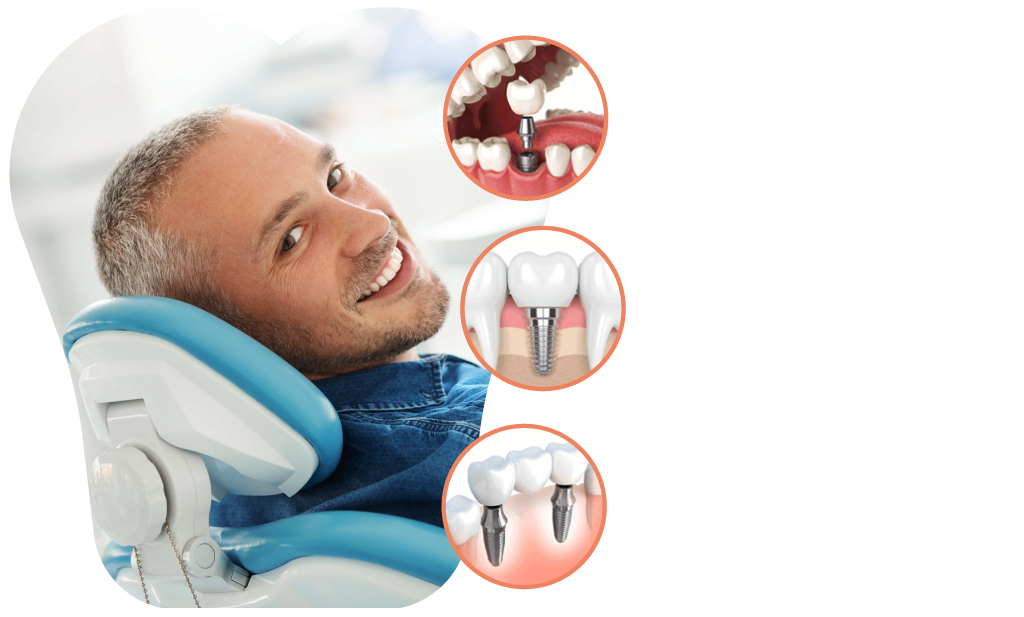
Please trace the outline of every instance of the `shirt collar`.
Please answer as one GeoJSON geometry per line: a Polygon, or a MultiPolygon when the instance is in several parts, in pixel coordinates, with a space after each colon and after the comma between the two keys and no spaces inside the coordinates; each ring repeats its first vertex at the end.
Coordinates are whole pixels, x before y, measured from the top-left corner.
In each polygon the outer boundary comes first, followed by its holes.
{"type": "Polygon", "coordinates": [[[443,354],[428,356],[423,356],[417,361],[391,363],[313,382],[323,393],[338,411],[373,411],[413,409],[443,404],[446,399],[441,372],[447,357],[443,354]]]}

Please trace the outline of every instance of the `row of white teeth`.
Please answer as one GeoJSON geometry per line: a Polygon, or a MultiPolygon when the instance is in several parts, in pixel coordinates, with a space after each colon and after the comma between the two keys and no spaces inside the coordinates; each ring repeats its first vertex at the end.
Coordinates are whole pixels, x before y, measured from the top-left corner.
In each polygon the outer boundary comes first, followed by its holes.
{"type": "Polygon", "coordinates": [[[362,294],[362,298],[368,297],[387,285],[392,280],[393,280],[401,268],[404,258],[400,250],[396,246],[392,251],[389,261],[375,281],[370,283],[368,288],[362,294]]]}
{"type": "MultiPolygon", "coordinates": [[[[476,102],[486,94],[486,89],[496,87],[504,76],[513,76],[516,72],[515,64],[531,61],[536,53],[536,46],[549,45],[539,41],[515,40],[489,49],[478,56],[458,76],[448,102],[447,114],[449,118],[459,118],[465,111],[465,105],[476,102]]],[[[555,62],[547,62],[544,74],[527,87],[535,90],[541,86],[545,92],[556,89],[567,76],[572,74],[572,68],[580,65],[579,61],[560,47],[556,53],[555,62]]],[[[515,82],[518,88],[527,83],[521,78],[515,82]]],[[[538,112],[543,103],[543,92],[540,96],[540,106],[535,107],[538,112]]],[[[516,111],[516,104],[512,103],[513,95],[509,94],[510,102],[516,111]]],[[[529,111],[524,113],[517,111],[521,115],[529,115],[537,111],[529,111]]],[[[532,94],[527,97],[531,100],[538,95],[532,94]]],[[[531,107],[537,102],[533,100],[527,105],[531,107]]],[[[513,90],[511,82],[509,90],[513,90]]]]}
{"type": "Polygon", "coordinates": [[[483,359],[492,369],[497,366],[500,332],[500,315],[510,293],[519,308],[566,308],[577,293],[585,313],[588,360],[591,369],[595,368],[603,358],[608,338],[613,328],[619,330],[622,309],[620,292],[617,281],[610,267],[598,253],[590,253],[578,266],[571,256],[560,251],[544,256],[529,252],[518,254],[507,267],[500,256],[492,252],[483,258],[473,273],[467,288],[464,313],[467,329],[475,329],[483,359]]]}
{"type": "Polygon", "coordinates": [[[584,455],[569,443],[551,443],[544,449],[534,446],[521,451],[510,451],[504,458],[496,455],[480,462],[470,463],[468,471],[469,487],[476,501],[460,495],[450,498],[446,504],[446,514],[449,530],[456,545],[461,545],[478,534],[481,528],[482,506],[501,506],[508,500],[513,491],[524,493],[536,492],[544,488],[549,480],[556,485],[574,485],[584,478],[585,490],[588,495],[601,495],[600,483],[584,455]]]}
{"type": "MultiPolygon", "coordinates": [[[[512,157],[510,146],[505,138],[493,137],[482,141],[468,136],[452,141],[453,150],[462,165],[470,167],[479,161],[482,169],[500,172],[508,166],[512,157]]],[[[545,148],[545,162],[548,170],[554,177],[562,177],[567,171],[571,162],[574,173],[578,176],[584,172],[594,159],[595,152],[587,143],[570,150],[564,143],[556,143],[545,148]]]]}

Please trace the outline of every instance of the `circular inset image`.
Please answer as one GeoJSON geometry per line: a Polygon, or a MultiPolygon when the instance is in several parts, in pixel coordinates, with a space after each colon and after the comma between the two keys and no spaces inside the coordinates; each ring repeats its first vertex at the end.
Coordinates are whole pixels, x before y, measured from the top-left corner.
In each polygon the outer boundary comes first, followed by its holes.
{"type": "Polygon", "coordinates": [[[604,141],[607,123],[607,105],[603,90],[592,69],[570,49],[552,40],[533,37],[514,37],[489,44],[471,57],[453,81],[449,90],[445,114],[445,132],[453,158],[471,180],[497,196],[522,200],[540,199],[562,192],[577,182],[596,161],[604,141]]]}
{"type": "Polygon", "coordinates": [[[476,357],[490,372],[510,384],[532,390],[551,390],[571,386],[588,377],[605,363],[617,344],[625,317],[625,304],[621,281],[607,256],[593,243],[575,232],[555,227],[529,227],[504,236],[489,247],[478,259],[469,273],[462,295],[462,315],[464,332],[476,357]]]}
{"type": "Polygon", "coordinates": [[[606,515],[604,483],[593,460],[577,443],[560,432],[538,425],[512,425],[487,433],[466,448],[450,471],[445,487],[444,525],[450,541],[463,563],[483,578],[499,585],[515,588],[533,588],[546,586],[566,578],[578,569],[593,553],[603,532],[606,515]]]}

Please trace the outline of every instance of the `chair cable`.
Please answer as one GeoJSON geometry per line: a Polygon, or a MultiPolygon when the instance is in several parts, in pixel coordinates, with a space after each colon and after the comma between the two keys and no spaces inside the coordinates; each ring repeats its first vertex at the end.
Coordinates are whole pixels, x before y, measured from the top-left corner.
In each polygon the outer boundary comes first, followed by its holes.
{"type": "MultiPolygon", "coordinates": [[[[196,594],[191,584],[189,577],[179,554],[168,524],[166,522],[164,527],[169,538],[176,557],[197,608],[201,608],[198,602],[196,594]]],[[[141,561],[139,555],[138,546],[134,547],[138,570],[146,604],[150,604],[142,571],[141,561]]]]}

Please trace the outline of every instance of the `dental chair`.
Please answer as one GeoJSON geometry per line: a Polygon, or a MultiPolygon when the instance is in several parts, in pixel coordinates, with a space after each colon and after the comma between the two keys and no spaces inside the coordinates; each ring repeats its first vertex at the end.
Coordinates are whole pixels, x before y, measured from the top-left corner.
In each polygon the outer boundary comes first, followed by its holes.
{"type": "Polygon", "coordinates": [[[112,540],[101,551],[104,565],[120,586],[141,600],[163,606],[389,607],[410,605],[433,593],[447,580],[459,562],[443,529],[416,521],[374,513],[344,511],[307,513],[250,528],[210,528],[211,499],[221,500],[226,495],[293,495],[335,473],[342,450],[342,428],[334,407],[310,381],[260,343],[205,311],[178,301],[154,297],[122,297],[95,303],[75,316],[62,336],[79,407],[93,516],[98,538],[112,540]]]}

